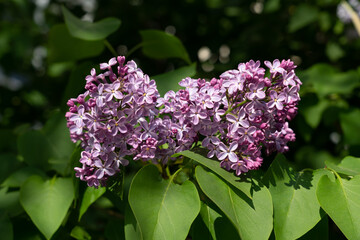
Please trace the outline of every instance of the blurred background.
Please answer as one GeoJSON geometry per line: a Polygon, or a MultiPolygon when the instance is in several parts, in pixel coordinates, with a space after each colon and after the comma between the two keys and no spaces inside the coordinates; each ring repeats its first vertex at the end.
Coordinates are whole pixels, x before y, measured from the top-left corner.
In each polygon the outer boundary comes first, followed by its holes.
{"type": "MultiPolygon", "coordinates": [[[[64,22],[61,6],[65,7],[78,17],[87,21],[98,21],[107,17],[115,17],[121,20],[121,27],[106,39],[119,55],[130,55],[128,60],[134,59],[146,74],[154,76],[186,66],[186,62],[180,59],[152,59],[136,47],[142,40],[139,31],[153,29],[164,31],[179,38],[188,52],[191,62],[196,62],[196,73],[193,78],[208,78],[217,77],[224,71],[237,68],[238,63],[253,60],[291,59],[298,65],[297,74],[303,82],[298,115],[291,125],[297,135],[297,141],[290,144],[290,150],[286,155],[297,169],[310,168],[323,168],[325,160],[338,161],[348,155],[360,157],[360,3],[356,0],[343,1],[333,0],[292,0],[258,0],[254,1],[216,0],[153,1],[135,0],[105,1],[91,0],[0,0],[0,179],[2,183],[15,171],[24,166],[36,166],[40,164],[27,159],[30,150],[25,146],[28,140],[36,142],[31,148],[47,153],[41,139],[35,134],[27,134],[41,129],[54,143],[56,148],[61,149],[58,158],[70,158],[74,146],[69,139],[65,124],[66,101],[82,92],[85,81],[85,76],[89,74],[91,67],[107,61],[114,55],[104,46],[96,48],[87,47],[71,55],[59,55],[58,50],[70,48],[54,29],[64,22]]],[[[70,170],[51,166],[45,174],[52,176],[54,171],[72,174],[70,170]]],[[[0,209],[9,207],[0,200],[0,209]]]]}

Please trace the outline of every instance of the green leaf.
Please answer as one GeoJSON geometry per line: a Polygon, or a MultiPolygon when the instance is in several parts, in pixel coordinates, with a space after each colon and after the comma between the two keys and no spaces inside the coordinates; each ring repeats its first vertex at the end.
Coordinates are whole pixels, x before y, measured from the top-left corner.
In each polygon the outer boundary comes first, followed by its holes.
{"type": "Polygon", "coordinates": [[[211,170],[220,176],[226,181],[246,194],[247,197],[252,198],[251,191],[252,183],[246,180],[242,181],[241,182],[241,177],[237,176],[230,172],[220,167],[220,165],[219,161],[215,160],[209,159],[197,153],[187,150],[182,152],[181,152],[174,155],[175,156],[182,155],[196,161],[197,162],[203,165],[211,170]]]}
{"type": "Polygon", "coordinates": [[[320,177],[329,171],[322,169],[313,172],[311,171],[305,171],[300,173],[293,170],[289,165],[283,155],[278,155],[266,173],[263,180],[268,187],[273,200],[274,210],[274,228],[276,239],[297,239],[314,227],[321,219],[320,208],[316,195],[316,187],[320,177]]]}
{"type": "Polygon", "coordinates": [[[293,15],[291,16],[288,28],[290,32],[294,32],[300,29],[317,20],[318,15],[319,13],[318,9],[311,5],[303,4],[297,6],[293,15]]]}
{"type": "Polygon", "coordinates": [[[159,93],[163,95],[168,91],[172,90],[175,91],[179,90],[181,87],[179,84],[180,81],[185,78],[194,76],[196,73],[196,63],[194,63],[189,66],[182,67],[169,72],[152,77],[152,79],[155,79],[159,93]]]}
{"type": "Polygon", "coordinates": [[[0,184],[4,180],[20,167],[21,163],[17,158],[15,154],[9,153],[1,153],[0,156],[0,184]]]}
{"type": "Polygon", "coordinates": [[[204,223],[208,229],[213,239],[216,240],[215,223],[216,219],[220,218],[221,216],[221,214],[220,214],[211,208],[206,204],[202,202],[201,204],[201,208],[200,212],[201,218],[202,218],[204,223]]]}
{"type": "Polygon", "coordinates": [[[264,12],[267,13],[271,13],[277,11],[281,6],[280,0],[269,0],[264,3],[264,12]]]}
{"type": "Polygon", "coordinates": [[[83,228],[79,226],[75,226],[72,230],[70,234],[70,236],[78,240],[90,240],[91,238],[91,237],[83,228]]]}
{"type": "Polygon", "coordinates": [[[96,188],[92,187],[87,187],[84,194],[80,208],[80,211],[78,220],[80,221],[80,220],[83,215],[87,210],[92,203],[93,203],[99,198],[106,192],[106,188],[104,187],[100,187],[96,188]]]}
{"type": "Polygon", "coordinates": [[[143,239],[141,231],[139,225],[136,220],[134,215],[131,209],[129,204],[126,204],[125,211],[125,227],[124,225],[125,239],[128,240],[136,240],[143,239]]]}
{"type": "Polygon", "coordinates": [[[334,62],[338,60],[343,57],[346,53],[345,52],[338,43],[334,42],[330,42],[328,43],[327,43],[325,52],[329,59],[334,62]]]}
{"type": "Polygon", "coordinates": [[[200,200],[195,186],[191,181],[187,181],[180,185],[175,184],[172,179],[168,180],[162,179],[157,169],[154,165],[148,165],[141,169],[134,178],[131,184],[129,192],[129,202],[142,233],[143,239],[154,239],[158,240],[165,239],[182,240],[186,238],[192,223],[200,211],[200,200]]]}
{"type": "Polygon", "coordinates": [[[329,106],[330,104],[327,100],[323,99],[320,99],[316,104],[308,105],[301,109],[301,113],[302,113],[307,123],[313,128],[317,128],[320,123],[323,113],[329,106]]]}
{"type": "Polygon", "coordinates": [[[360,158],[353,157],[351,156],[347,156],[339,163],[337,163],[333,161],[325,161],[326,166],[334,170],[338,173],[339,173],[351,176],[359,175],[360,173],[360,158]]]}
{"type": "Polygon", "coordinates": [[[178,38],[172,35],[162,31],[156,30],[145,30],[139,32],[142,38],[142,42],[141,44],[143,53],[150,58],[159,59],[174,58],[178,58],[182,59],[189,64],[191,63],[189,56],[185,48],[181,42],[178,38]]]}
{"type": "Polygon", "coordinates": [[[201,189],[225,214],[236,228],[242,240],[253,239],[268,239],[272,230],[272,205],[271,196],[268,190],[263,186],[258,186],[252,190],[252,199],[250,199],[243,193],[237,189],[230,186],[223,181],[213,173],[205,171],[201,166],[196,166],[195,175],[201,189]]]}
{"type": "MultiPolygon", "coordinates": [[[[212,237],[212,236],[209,231],[200,217],[198,215],[192,224],[189,234],[190,235],[192,240],[216,240],[216,238],[212,237]]],[[[235,232],[237,236],[237,232],[235,230],[235,232]]],[[[231,226],[231,223],[230,224],[231,226]]]]}
{"type": "Polygon", "coordinates": [[[230,239],[234,240],[239,239],[239,235],[229,219],[224,216],[223,215],[216,207],[212,206],[214,204],[208,203],[209,204],[202,203],[200,213],[200,215],[203,221],[210,233],[213,240],[220,239],[218,240],[225,239],[230,239]]]}
{"type": "Polygon", "coordinates": [[[54,26],[50,29],[48,43],[49,42],[48,50],[49,54],[49,62],[57,62],[74,61],[95,56],[99,55],[103,51],[104,47],[103,41],[87,41],[76,38],[70,35],[67,28],[66,28],[65,24],[60,24],[54,26]]]}
{"type": "Polygon", "coordinates": [[[343,131],[344,139],[345,143],[349,144],[350,145],[360,145],[360,136],[359,132],[360,126],[360,120],[359,122],[360,116],[360,109],[353,109],[348,112],[340,114],[341,127],[343,131]]]}
{"type": "Polygon", "coordinates": [[[18,138],[18,146],[19,152],[23,157],[25,162],[30,166],[37,167],[46,170],[49,168],[48,159],[50,159],[52,155],[50,143],[43,133],[39,131],[32,130],[25,133],[18,138]]]}
{"type": "Polygon", "coordinates": [[[320,180],[316,191],[318,200],[322,208],[332,219],[335,223],[348,239],[360,239],[360,204],[360,174],[349,180],[343,179],[339,177],[332,181],[328,176],[323,176],[320,180]]]}
{"type": "Polygon", "coordinates": [[[1,239],[4,240],[12,240],[13,238],[13,226],[6,212],[5,211],[1,211],[0,214],[0,225],[1,239]]]}
{"type": "Polygon", "coordinates": [[[16,216],[20,214],[24,211],[22,207],[19,202],[19,191],[13,191],[9,192],[7,187],[3,188],[0,188],[0,210],[6,210],[9,216],[11,217],[16,216]]]}
{"type": "Polygon", "coordinates": [[[99,21],[95,23],[83,21],[75,16],[68,10],[62,5],[62,10],[67,28],[72,36],[84,40],[92,41],[97,40],[103,40],[112,33],[116,31],[120,26],[121,22],[119,19],[112,17],[106,18],[99,21]]]}
{"type": "Polygon", "coordinates": [[[354,88],[360,85],[360,76],[358,72],[354,70],[339,73],[334,67],[327,64],[316,64],[304,72],[303,79],[306,84],[311,84],[315,90],[316,94],[321,98],[326,96],[330,94],[341,94],[346,95],[351,94],[354,88]]]}
{"type": "MultiPolygon", "coordinates": [[[[321,239],[329,239],[329,229],[328,214],[327,216],[324,212],[324,215],[320,221],[318,222],[316,226],[309,231],[304,235],[297,240],[321,239]]],[[[321,210],[322,212],[324,211],[322,210],[321,210]]]]}
{"type": "Polygon", "coordinates": [[[65,116],[63,112],[56,110],[48,120],[42,130],[45,136],[48,140],[52,154],[50,155],[52,156],[49,162],[51,164],[51,168],[55,170],[59,173],[63,175],[70,174],[71,171],[70,166],[70,158],[76,145],[71,141],[69,131],[67,127],[67,122],[65,116]]]}
{"type": "Polygon", "coordinates": [[[45,181],[40,176],[33,176],[28,179],[20,189],[20,202],[33,222],[44,236],[48,239],[50,239],[60,226],[65,217],[70,206],[74,198],[74,191],[72,181],[70,178],[55,178],[45,181]]]}
{"type": "Polygon", "coordinates": [[[24,182],[30,177],[34,175],[38,175],[44,178],[46,177],[46,174],[44,172],[37,168],[31,167],[25,167],[18,170],[8,177],[1,185],[1,186],[12,187],[21,187],[24,182]]]}

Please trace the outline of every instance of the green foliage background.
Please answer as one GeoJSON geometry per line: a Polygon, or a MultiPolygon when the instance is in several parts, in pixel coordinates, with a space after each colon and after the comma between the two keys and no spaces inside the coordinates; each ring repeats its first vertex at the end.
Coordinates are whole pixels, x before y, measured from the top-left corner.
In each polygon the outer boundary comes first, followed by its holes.
{"type": "MultiPolygon", "coordinates": [[[[209,78],[216,77],[224,71],[236,68],[238,63],[250,60],[292,59],[298,66],[297,73],[303,82],[298,115],[291,125],[297,135],[297,141],[290,144],[290,151],[284,155],[287,160],[278,160],[270,166],[275,156],[266,157],[258,175],[263,176],[260,194],[264,200],[270,191],[275,211],[277,206],[276,196],[282,199],[287,190],[301,201],[315,201],[318,215],[310,215],[299,231],[290,233],[281,228],[283,221],[294,221],[285,214],[296,215],[289,202],[286,212],[274,221],[274,231],[271,236],[281,239],[296,238],[309,231],[304,237],[315,236],[320,232],[330,239],[344,238],[343,233],[354,240],[360,233],[360,227],[351,214],[360,210],[332,192],[355,188],[359,181],[360,133],[360,39],[352,23],[344,24],[335,14],[340,1],[332,0],[300,1],[271,0],[243,1],[226,0],[146,1],[139,0],[119,1],[97,1],[97,7],[92,9],[84,5],[85,1],[51,1],[0,0],[0,209],[0,227],[6,239],[70,239],[105,239],[139,239],[136,220],[127,202],[130,184],[139,166],[133,165],[128,167],[121,186],[115,184],[109,189],[88,189],[85,184],[75,179],[73,169],[79,158],[80,149],[70,142],[65,119],[66,101],[82,92],[86,77],[92,67],[108,60],[115,54],[131,56],[145,72],[156,79],[160,92],[178,88],[177,81],[186,76],[209,78]],[[279,180],[298,178],[320,186],[311,192],[289,188],[282,189],[271,182],[278,182],[276,172],[287,172],[286,177],[279,180]],[[40,198],[47,199],[40,209],[27,198],[33,190],[40,198]],[[334,198],[347,207],[348,217],[337,215],[334,198]],[[70,15],[92,17],[96,24],[82,23],[70,15]],[[41,223],[43,214],[54,214],[56,221],[41,223]],[[207,48],[211,52],[207,59],[199,58],[199,50],[207,48]],[[325,166],[335,170],[339,178],[323,173],[325,166]],[[301,169],[315,169],[312,179],[301,169]],[[305,225],[311,222],[317,224],[313,230],[305,225]],[[355,224],[353,230],[345,229],[348,225],[355,224]],[[72,20],[65,22],[63,12],[72,20]],[[65,210],[52,209],[60,204],[65,210]],[[61,198],[56,197],[59,191],[63,193],[61,198]]],[[[226,206],[218,205],[214,190],[207,186],[206,181],[214,181],[220,189],[230,189],[232,194],[238,196],[237,192],[218,177],[231,184],[231,180],[217,172],[215,167],[208,166],[196,157],[186,156],[214,171],[216,175],[198,166],[194,175],[202,192],[213,202],[199,205],[197,199],[193,199],[200,215],[192,222],[196,216],[186,216],[192,239],[202,239],[197,235],[198,229],[208,229],[208,237],[222,239],[239,234],[244,240],[259,233],[244,233],[243,224],[234,220],[239,213],[228,212],[226,206]],[[209,222],[201,221],[210,215],[209,222]],[[215,229],[225,229],[222,233],[215,229]]],[[[264,220],[262,236],[266,236],[272,225],[264,220]]],[[[142,169],[143,179],[152,174],[149,167],[142,169]]],[[[238,198],[238,206],[245,211],[249,210],[241,202],[243,198],[238,198]]],[[[183,188],[192,188],[190,180],[183,188]]],[[[136,204],[129,197],[133,211],[136,204]]],[[[308,206],[296,206],[298,210],[308,206]]]]}

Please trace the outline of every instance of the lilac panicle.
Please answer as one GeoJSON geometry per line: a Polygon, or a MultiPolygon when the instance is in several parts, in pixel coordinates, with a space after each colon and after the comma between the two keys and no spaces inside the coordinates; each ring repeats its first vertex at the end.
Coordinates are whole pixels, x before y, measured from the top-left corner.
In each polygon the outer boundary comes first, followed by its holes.
{"type": "MultiPolygon", "coordinates": [[[[155,81],[151,79],[139,69],[134,61],[125,62],[125,57],[111,58],[107,63],[100,63],[101,73],[96,73],[96,69],[91,69],[90,74],[86,77],[85,92],[76,98],[68,101],[69,110],[66,114],[67,122],[73,142],[81,141],[81,145],[84,150],[81,154],[80,162],[83,166],[75,168],[76,176],[87,182],[89,186],[96,186],[104,185],[109,177],[119,172],[122,165],[126,166],[129,162],[127,157],[137,160],[166,163],[175,152],[189,149],[194,140],[195,135],[187,130],[181,132],[181,138],[176,138],[180,135],[176,129],[177,125],[168,118],[158,118],[159,110],[156,106],[159,96],[155,81]],[[161,146],[167,145],[166,149],[161,146]]],[[[202,119],[203,115],[199,114],[198,118],[202,119]]]]}
{"type": "Polygon", "coordinates": [[[91,186],[105,185],[107,179],[115,174],[132,159],[136,161],[149,161],[156,163],[167,164],[173,154],[190,149],[196,141],[201,141],[203,147],[209,150],[207,156],[218,159],[221,167],[238,175],[260,167],[263,161],[262,152],[270,153],[275,151],[284,152],[288,150],[287,142],[295,140],[295,135],[288,122],[296,116],[301,82],[295,73],[296,66],[289,60],[264,61],[270,76],[265,76],[266,70],[261,67],[260,61],[251,61],[239,64],[237,69],[226,71],[216,78],[210,80],[185,78],[179,84],[184,88],[176,92],[170,91],[160,98],[155,82],[138,67],[134,61],[125,62],[125,57],[120,56],[100,65],[101,72],[97,73],[95,69],[91,69],[90,74],[85,79],[85,92],[68,101],[69,110],[66,114],[68,128],[73,142],[80,141],[83,149],[80,160],[82,166],[75,168],[76,176],[91,186]]]}
{"type": "MultiPolygon", "coordinates": [[[[237,69],[227,71],[221,74],[219,79],[214,78],[209,82],[202,79],[185,78],[179,84],[184,88],[175,93],[172,91],[166,94],[164,98],[158,98],[158,106],[162,106],[160,113],[170,113],[174,122],[182,129],[186,128],[197,139],[202,140],[202,147],[209,149],[208,156],[216,158],[220,161],[220,166],[239,175],[250,170],[259,168],[263,162],[262,152],[263,148],[267,154],[275,151],[284,152],[288,150],[287,142],[295,140],[295,134],[287,123],[296,116],[297,105],[300,98],[298,92],[300,88],[301,82],[295,74],[296,67],[291,60],[274,60],[273,62],[265,61],[265,66],[268,67],[269,77],[265,76],[266,70],[260,66],[260,61],[250,61],[245,63],[240,63],[237,69]]],[[[182,131],[178,137],[183,138],[184,135],[182,131]]]]}

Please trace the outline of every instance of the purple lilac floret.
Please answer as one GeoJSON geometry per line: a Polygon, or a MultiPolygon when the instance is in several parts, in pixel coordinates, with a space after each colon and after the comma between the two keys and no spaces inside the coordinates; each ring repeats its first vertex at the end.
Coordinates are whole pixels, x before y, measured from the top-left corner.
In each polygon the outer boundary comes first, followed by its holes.
{"type": "Polygon", "coordinates": [[[295,135],[287,123],[296,115],[298,102],[300,98],[298,93],[301,83],[293,70],[297,67],[289,60],[269,62],[265,60],[265,64],[269,69],[269,76],[265,78],[265,69],[260,66],[260,62],[251,61],[239,64],[238,69],[226,71],[218,79],[214,78],[210,80],[185,78],[179,84],[185,88],[176,92],[170,91],[160,98],[155,82],[138,67],[134,61],[125,62],[124,56],[110,59],[108,63],[100,64],[101,73],[97,74],[94,68],[86,78],[85,93],[68,101],[69,110],[66,114],[72,142],[80,141],[83,149],[80,160],[82,167],[75,168],[76,176],[91,186],[105,185],[107,179],[129,163],[128,159],[148,161],[155,163],[167,164],[173,154],[190,149],[195,141],[202,141],[202,146],[209,150],[208,157],[220,160],[220,166],[229,171],[235,171],[236,175],[259,168],[263,160],[261,153],[262,149],[268,154],[275,151],[284,152],[288,150],[287,143],[295,140],[295,135]]]}
{"type": "Polygon", "coordinates": [[[155,163],[166,163],[175,152],[189,149],[193,140],[189,132],[185,132],[179,137],[180,128],[185,127],[173,124],[170,118],[158,118],[159,111],[156,106],[159,96],[155,81],[150,79],[148,75],[144,74],[134,61],[125,62],[124,56],[110,59],[108,63],[100,64],[101,73],[97,73],[94,68],[86,78],[85,92],[77,97],[68,101],[69,110],[66,114],[68,127],[70,131],[72,142],[81,141],[81,146],[84,150],[81,154],[80,162],[83,166],[75,168],[76,176],[85,181],[91,186],[105,185],[107,179],[120,171],[120,167],[128,164],[127,156],[134,160],[151,161],[155,163]]]}
{"type": "Polygon", "coordinates": [[[209,150],[208,157],[215,158],[220,161],[220,166],[229,171],[235,171],[236,175],[261,167],[263,159],[262,154],[263,149],[267,154],[277,151],[282,153],[288,150],[287,142],[295,140],[295,135],[288,123],[297,113],[297,105],[300,98],[298,93],[301,83],[294,71],[296,67],[292,61],[288,60],[265,61],[265,65],[269,68],[269,77],[265,76],[266,70],[260,66],[260,61],[250,61],[246,63],[240,63],[237,69],[224,72],[219,79],[215,78],[208,82],[202,79],[185,78],[179,84],[185,88],[175,93],[172,91],[167,93],[164,98],[158,98],[158,106],[163,106],[159,113],[170,113],[179,130],[178,137],[189,136],[203,141],[201,145],[209,150]],[[184,131],[179,129],[187,129],[184,135],[184,131]]]}

